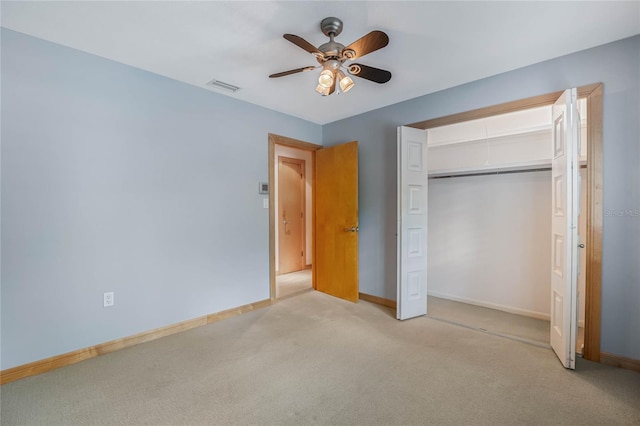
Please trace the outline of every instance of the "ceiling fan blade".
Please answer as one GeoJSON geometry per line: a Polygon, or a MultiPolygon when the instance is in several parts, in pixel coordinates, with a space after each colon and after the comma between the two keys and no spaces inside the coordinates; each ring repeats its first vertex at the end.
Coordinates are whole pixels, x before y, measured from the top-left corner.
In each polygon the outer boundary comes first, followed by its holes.
{"type": "Polygon", "coordinates": [[[385,70],[364,65],[360,64],[350,64],[348,69],[349,73],[358,77],[366,79],[380,84],[388,82],[391,78],[392,75],[391,72],[385,70]]]}
{"type": "Polygon", "coordinates": [[[298,36],[291,34],[284,34],[283,37],[287,40],[301,48],[314,55],[322,57],[323,53],[310,43],[298,36]]]}
{"type": "Polygon", "coordinates": [[[389,39],[386,33],[377,30],[369,33],[352,43],[343,50],[343,57],[347,59],[354,59],[358,58],[387,46],[389,39]]]}
{"type": "Polygon", "coordinates": [[[276,78],[285,76],[297,73],[314,70],[314,69],[319,68],[316,66],[306,66],[308,67],[304,67],[296,69],[286,71],[273,74],[268,77],[270,78],[276,78]]]}

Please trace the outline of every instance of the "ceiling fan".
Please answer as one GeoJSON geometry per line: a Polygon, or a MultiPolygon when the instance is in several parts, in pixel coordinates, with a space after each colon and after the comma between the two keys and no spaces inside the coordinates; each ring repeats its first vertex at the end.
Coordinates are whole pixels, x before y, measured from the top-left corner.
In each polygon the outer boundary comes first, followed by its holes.
{"type": "Polygon", "coordinates": [[[391,72],[357,63],[345,63],[356,59],[387,46],[389,39],[386,33],[379,31],[372,31],[346,47],[333,39],[342,32],[343,23],[340,19],[333,17],[327,17],[321,21],[320,26],[322,32],[331,39],[328,42],[316,47],[300,37],[292,34],[283,34],[285,39],[312,54],[320,65],[303,67],[270,75],[269,78],[276,78],[322,68],[318,81],[317,92],[324,96],[330,95],[336,91],[337,82],[342,92],[346,92],[354,86],[353,80],[342,71],[345,70],[352,75],[382,84],[388,82],[391,78],[391,72]]]}

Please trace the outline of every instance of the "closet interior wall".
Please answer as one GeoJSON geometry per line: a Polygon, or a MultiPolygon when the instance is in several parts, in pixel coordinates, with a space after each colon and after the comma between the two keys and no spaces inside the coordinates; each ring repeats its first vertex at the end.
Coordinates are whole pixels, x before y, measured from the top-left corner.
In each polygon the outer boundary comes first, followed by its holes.
{"type": "MultiPolygon", "coordinates": [[[[550,315],[551,240],[551,174],[549,161],[551,148],[551,131],[542,124],[528,126],[531,132],[514,124],[512,135],[504,134],[492,138],[474,139],[450,144],[438,143],[440,130],[435,132],[429,148],[428,271],[429,295],[548,320],[550,315]]],[[[580,261],[579,294],[585,295],[585,253],[582,249],[580,261]]],[[[584,297],[580,297],[579,324],[584,325],[584,297]]],[[[586,212],[585,185],[581,185],[581,211],[586,212]]],[[[579,223],[581,236],[586,234],[585,215],[581,214],[579,223]]],[[[586,168],[580,170],[582,181],[586,183],[586,168]]],[[[536,112],[540,117],[549,117],[544,110],[536,112]]],[[[467,129],[473,127],[473,123],[465,123],[467,129]]],[[[583,148],[587,136],[583,131],[583,148]]]]}

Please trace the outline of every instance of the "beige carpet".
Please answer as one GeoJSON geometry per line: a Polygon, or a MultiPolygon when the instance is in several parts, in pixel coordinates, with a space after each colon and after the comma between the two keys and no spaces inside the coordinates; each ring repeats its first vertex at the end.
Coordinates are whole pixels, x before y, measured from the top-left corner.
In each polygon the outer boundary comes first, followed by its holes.
{"type": "Polygon", "coordinates": [[[312,289],[312,272],[310,268],[306,270],[298,271],[286,274],[276,276],[276,297],[280,299],[299,294],[312,289]]]}
{"type": "Polygon", "coordinates": [[[550,339],[550,324],[548,320],[538,319],[465,303],[429,296],[428,301],[428,316],[435,319],[439,319],[481,330],[502,335],[515,337],[545,345],[549,345],[550,339]]]}
{"type": "MultiPolygon", "coordinates": [[[[550,340],[550,324],[548,320],[543,320],[460,302],[439,298],[432,296],[428,296],[428,317],[458,325],[489,333],[517,339],[531,343],[548,347],[550,340]]],[[[579,326],[576,341],[576,351],[578,355],[582,355],[584,340],[584,328],[579,326]]]]}
{"type": "Polygon", "coordinates": [[[502,425],[525,424],[599,425],[640,424],[640,374],[580,360],[576,372],[564,370],[551,350],[479,332],[424,317],[402,322],[395,320],[390,310],[365,302],[354,304],[311,291],[282,300],[270,307],[100,357],[1,387],[1,425],[80,425],[97,424],[130,425],[215,425],[260,424],[276,425],[339,424],[375,425],[412,424],[489,424],[502,425]]]}

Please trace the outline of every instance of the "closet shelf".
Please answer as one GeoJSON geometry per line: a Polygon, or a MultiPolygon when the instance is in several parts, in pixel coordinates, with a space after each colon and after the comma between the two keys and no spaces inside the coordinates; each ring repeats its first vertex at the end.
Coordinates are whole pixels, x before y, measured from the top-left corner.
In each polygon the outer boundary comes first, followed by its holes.
{"type": "Polygon", "coordinates": [[[473,120],[435,128],[428,130],[428,147],[433,147],[492,139],[507,136],[522,135],[551,130],[551,110],[549,106],[545,106],[496,116],[473,120]]]}

